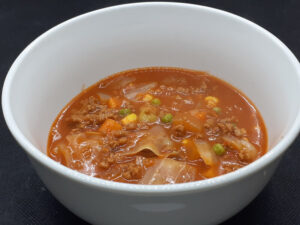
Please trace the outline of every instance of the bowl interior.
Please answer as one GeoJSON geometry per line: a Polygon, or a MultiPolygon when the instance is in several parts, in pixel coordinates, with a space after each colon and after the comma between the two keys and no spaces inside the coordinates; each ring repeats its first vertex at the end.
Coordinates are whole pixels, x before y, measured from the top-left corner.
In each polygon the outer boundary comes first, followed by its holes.
{"type": "Polygon", "coordinates": [[[85,15],[58,26],[38,39],[26,49],[16,62],[12,70],[13,75],[9,92],[9,106],[12,113],[12,117],[23,134],[36,148],[45,153],[48,134],[51,125],[60,110],[77,94],[81,91],[83,85],[88,86],[102,78],[113,73],[132,68],[152,66],[163,66],[180,67],[206,71],[230,83],[241,90],[253,101],[260,111],[265,121],[269,137],[269,148],[271,149],[281,140],[292,125],[299,112],[300,101],[295,97],[300,95],[299,67],[290,59],[291,55],[280,42],[271,35],[260,28],[247,21],[226,13],[202,7],[198,7],[156,4],[158,5],[137,5],[133,7],[124,6],[117,8],[110,8],[85,15]]]}

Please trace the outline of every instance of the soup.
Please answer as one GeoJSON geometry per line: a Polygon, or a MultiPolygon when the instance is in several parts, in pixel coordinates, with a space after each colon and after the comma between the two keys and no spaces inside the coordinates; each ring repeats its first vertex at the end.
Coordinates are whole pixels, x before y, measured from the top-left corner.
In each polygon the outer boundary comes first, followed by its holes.
{"type": "Polygon", "coordinates": [[[188,182],[207,179],[234,171],[249,164],[263,155],[267,150],[267,133],[262,117],[252,102],[238,90],[227,83],[205,72],[175,68],[154,67],[150,68],[135,69],[118,73],[100,81],[83,91],[77,96],[59,113],[50,130],[47,150],[49,157],[70,168],[91,176],[119,182],[142,184],[168,184],[188,182]]]}

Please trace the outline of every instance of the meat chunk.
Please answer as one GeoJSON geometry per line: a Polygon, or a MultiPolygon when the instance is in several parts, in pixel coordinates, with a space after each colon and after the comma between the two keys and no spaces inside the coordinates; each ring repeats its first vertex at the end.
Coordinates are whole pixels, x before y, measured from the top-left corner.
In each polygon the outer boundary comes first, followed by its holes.
{"type": "Polygon", "coordinates": [[[130,163],[124,164],[121,166],[122,170],[122,177],[127,180],[136,180],[141,178],[143,170],[141,166],[134,162],[132,162],[130,163]]]}
{"type": "Polygon", "coordinates": [[[187,95],[189,94],[189,88],[179,87],[178,88],[177,86],[176,91],[178,94],[187,95]]]}
{"type": "Polygon", "coordinates": [[[107,143],[112,150],[117,150],[119,147],[124,145],[127,144],[128,140],[128,136],[129,134],[128,132],[123,130],[118,130],[120,131],[113,131],[110,135],[106,136],[106,139],[107,143]]]}
{"type": "Polygon", "coordinates": [[[223,137],[224,142],[229,146],[234,149],[239,151],[239,157],[244,161],[251,162],[255,160],[258,156],[258,152],[254,145],[250,143],[247,139],[240,139],[231,135],[227,135],[223,137]]]}
{"type": "Polygon", "coordinates": [[[178,125],[177,125],[174,127],[172,129],[174,133],[174,136],[177,137],[181,138],[186,136],[187,133],[184,126],[180,124],[178,125]]]}
{"type": "Polygon", "coordinates": [[[89,98],[82,101],[81,102],[81,107],[78,109],[73,111],[73,112],[67,119],[68,122],[75,125],[76,128],[96,128],[101,124],[107,119],[109,118],[113,119],[117,119],[118,115],[118,114],[117,110],[108,108],[106,105],[101,104],[99,99],[95,98],[94,96],[90,96],[89,98]]]}

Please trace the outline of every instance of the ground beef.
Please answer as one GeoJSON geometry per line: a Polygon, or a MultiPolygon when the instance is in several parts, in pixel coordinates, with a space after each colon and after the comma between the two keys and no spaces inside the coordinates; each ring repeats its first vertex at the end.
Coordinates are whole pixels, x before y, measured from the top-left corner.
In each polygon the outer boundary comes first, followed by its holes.
{"type": "Polygon", "coordinates": [[[215,136],[219,136],[225,134],[231,134],[237,137],[246,136],[247,133],[245,129],[244,128],[240,128],[236,125],[238,121],[235,117],[231,117],[220,119],[215,118],[217,117],[210,117],[205,121],[204,126],[206,129],[206,134],[210,136],[214,135],[215,136]]]}
{"type": "Polygon", "coordinates": [[[129,130],[135,130],[137,128],[137,124],[135,123],[129,123],[125,125],[125,130],[131,131],[129,130]]]}
{"type": "Polygon", "coordinates": [[[188,95],[190,92],[189,88],[177,87],[176,90],[177,93],[180,94],[184,95],[188,95]]]}
{"type": "Polygon", "coordinates": [[[154,114],[156,115],[158,110],[157,107],[154,106],[149,103],[145,103],[145,105],[140,108],[140,111],[146,114],[154,114]]]}
{"type": "Polygon", "coordinates": [[[194,94],[201,94],[205,93],[208,87],[205,81],[203,81],[200,86],[200,87],[195,88],[193,87],[189,88],[191,89],[191,93],[194,94]]]}
{"type": "Polygon", "coordinates": [[[146,124],[148,123],[140,122],[136,124],[138,130],[148,130],[149,129],[149,125],[146,124]]]}
{"type": "Polygon", "coordinates": [[[128,134],[128,132],[123,130],[113,130],[115,131],[111,131],[112,136],[117,137],[115,138],[126,137],[128,134]]]}
{"type": "Polygon", "coordinates": [[[132,163],[123,164],[121,165],[122,171],[122,177],[127,180],[134,180],[139,179],[143,176],[142,175],[143,170],[141,166],[136,164],[135,162],[130,162],[132,163]]]}
{"type": "Polygon", "coordinates": [[[187,133],[187,131],[186,131],[184,126],[180,124],[178,125],[177,125],[172,129],[175,137],[179,137],[179,138],[181,137],[185,137],[187,133]]]}
{"type": "Polygon", "coordinates": [[[111,164],[113,164],[116,160],[115,154],[111,153],[108,153],[110,154],[106,157],[101,157],[101,161],[102,162],[98,163],[98,166],[102,169],[107,169],[109,168],[111,164]]]}
{"type": "Polygon", "coordinates": [[[215,126],[215,124],[216,120],[213,118],[208,118],[205,122],[204,124],[204,128],[211,129],[215,126]]]}
{"type": "Polygon", "coordinates": [[[234,135],[238,137],[243,136],[245,136],[247,133],[245,129],[243,128],[234,127],[234,135]]]}
{"type": "Polygon", "coordinates": [[[90,98],[81,101],[81,106],[79,109],[72,111],[72,114],[66,120],[76,128],[82,128],[80,129],[89,128],[96,128],[100,126],[107,118],[116,119],[118,118],[118,112],[117,110],[108,108],[107,105],[101,105],[100,100],[93,96],[88,97],[90,98]]]}
{"type": "Polygon", "coordinates": [[[124,108],[130,109],[132,111],[130,112],[135,112],[134,106],[128,101],[127,100],[123,100],[122,105],[120,105],[124,108]]]}
{"type": "Polygon", "coordinates": [[[119,147],[125,145],[127,143],[128,139],[129,132],[122,130],[120,131],[112,131],[111,134],[107,135],[106,138],[106,142],[111,149],[112,150],[114,151],[119,149],[119,147]]]}
{"type": "Polygon", "coordinates": [[[218,121],[217,126],[219,127],[223,134],[228,134],[230,133],[238,137],[245,136],[247,133],[245,129],[244,128],[240,128],[235,124],[238,122],[236,118],[232,117],[229,118],[225,118],[218,121]]]}

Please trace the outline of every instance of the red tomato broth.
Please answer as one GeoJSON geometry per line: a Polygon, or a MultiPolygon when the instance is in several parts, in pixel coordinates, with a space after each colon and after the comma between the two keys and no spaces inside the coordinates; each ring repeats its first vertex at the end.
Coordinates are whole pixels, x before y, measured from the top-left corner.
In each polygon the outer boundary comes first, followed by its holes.
{"type": "Polygon", "coordinates": [[[229,84],[204,72],[185,69],[161,67],[151,67],[120,72],[98,82],[80,93],[59,113],[50,130],[48,142],[48,155],[53,159],[77,171],[96,177],[120,182],[150,184],[179,183],[205,179],[221,175],[243,167],[265,154],[267,150],[267,133],[262,117],[252,102],[241,92],[229,84]],[[130,109],[136,116],[136,121],[124,125],[123,120],[126,116],[120,115],[121,110],[130,109]],[[221,144],[226,151],[221,156],[214,153],[213,146],[217,143],[221,144]],[[152,150],[146,149],[134,153],[145,138],[148,145],[154,144],[157,146],[150,146],[152,150]],[[208,104],[207,96],[219,99],[214,108],[208,104]],[[167,113],[171,113],[173,117],[172,122],[164,123],[162,117],[167,113]],[[157,98],[161,101],[159,105],[152,104],[147,98],[157,98]],[[107,130],[100,128],[106,122],[111,127],[107,130]],[[222,112],[215,112],[217,106],[222,112]],[[199,150],[196,143],[204,149],[199,150]],[[136,96],[134,91],[140,91],[136,96]],[[158,142],[159,137],[164,137],[158,142]],[[177,170],[181,171],[178,176],[177,170]],[[116,123],[106,120],[112,120],[116,123]]]}

